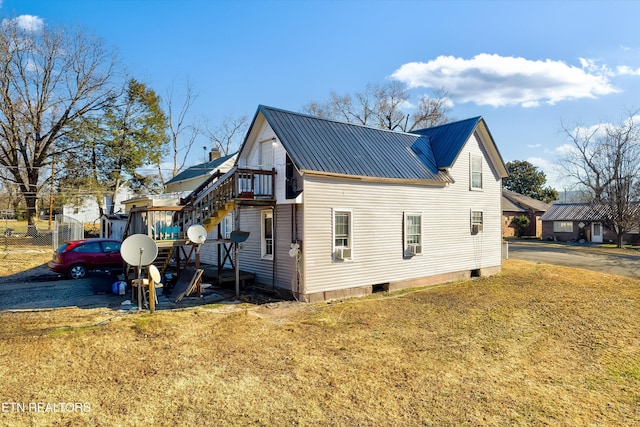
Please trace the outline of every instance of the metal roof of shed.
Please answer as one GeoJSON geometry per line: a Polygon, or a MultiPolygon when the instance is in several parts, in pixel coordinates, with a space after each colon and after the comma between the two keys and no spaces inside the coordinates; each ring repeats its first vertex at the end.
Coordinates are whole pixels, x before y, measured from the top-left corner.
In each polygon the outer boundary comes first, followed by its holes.
{"type": "Polygon", "coordinates": [[[444,169],[451,166],[457,155],[482,119],[479,117],[423,130],[418,133],[402,133],[330,120],[260,105],[254,123],[258,114],[262,114],[273,130],[296,166],[299,170],[333,174],[394,179],[445,182],[453,182],[451,176],[444,169]]]}
{"type": "Polygon", "coordinates": [[[607,206],[588,203],[570,203],[568,204],[561,203],[557,204],[553,204],[541,218],[544,221],[550,220],[563,221],[600,221],[606,219],[609,215],[609,210],[607,206]]]}

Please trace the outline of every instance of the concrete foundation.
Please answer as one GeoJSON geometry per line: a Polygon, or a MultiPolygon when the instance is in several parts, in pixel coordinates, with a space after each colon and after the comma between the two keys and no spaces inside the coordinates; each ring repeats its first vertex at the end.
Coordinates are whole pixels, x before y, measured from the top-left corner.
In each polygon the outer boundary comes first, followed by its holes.
{"type": "MultiPolygon", "coordinates": [[[[409,288],[417,288],[461,280],[468,279],[472,277],[480,277],[489,276],[501,272],[501,265],[497,266],[487,267],[476,270],[468,270],[406,280],[390,282],[379,286],[385,291],[392,291],[409,288]]],[[[313,303],[346,298],[359,297],[369,295],[373,292],[373,286],[365,286],[361,287],[322,292],[310,294],[299,294],[296,299],[300,301],[313,303]]]]}
{"type": "Polygon", "coordinates": [[[468,270],[425,277],[399,281],[391,282],[384,287],[384,290],[388,291],[392,291],[409,288],[415,288],[431,286],[432,285],[468,279],[472,277],[480,277],[487,276],[499,273],[501,270],[501,265],[482,268],[478,270],[468,270]]]}
{"type": "Polygon", "coordinates": [[[300,295],[299,300],[306,302],[319,302],[332,300],[339,299],[358,297],[369,295],[372,293],[372,286],[365,286],[361,287],[336,290],[316,293],[304,295],[300,295]]]}

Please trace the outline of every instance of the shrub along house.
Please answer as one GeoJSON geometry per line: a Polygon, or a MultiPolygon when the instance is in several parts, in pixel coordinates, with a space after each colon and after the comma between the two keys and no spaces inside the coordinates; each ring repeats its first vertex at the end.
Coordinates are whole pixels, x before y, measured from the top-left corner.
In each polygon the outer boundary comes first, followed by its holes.
{"type": "Polygon", "coordinates": [[[207,180],[169,212],[159,208],[140,208],[130,219],[130,233],[153,229],[149,224],[170,220],[180,231],[160,246],[181,246],[189,225],[202,224],[210,235],[200,251],[202,262],[214,262],[220,271],[228,265],[254,274],[257,283],[288,293],[302,301],[316,301],[368,294],[375,290],[419,286],[500,272],[501,266],[501,182],[507,171],[485,121],[479,117],[408,133],[394,132],[332,121],[259,105],[232,169],[213,180],[207,180]],[[231,230],[246,237],[235,255],[231,230]]]}

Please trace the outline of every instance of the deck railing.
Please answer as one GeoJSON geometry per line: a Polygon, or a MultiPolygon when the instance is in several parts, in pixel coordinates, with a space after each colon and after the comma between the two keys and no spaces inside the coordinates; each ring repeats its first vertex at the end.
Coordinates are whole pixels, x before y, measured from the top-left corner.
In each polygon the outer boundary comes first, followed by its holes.
{"type": "Polygon", "coordinates": [[[182,212],[186,208],[182,206],[161,206],[159,207],[142,207],[132,208],[129,213],[128,220],[124,233],[124,238],[134,234],[145,234],[157,241],[164,240],[176,240],[185,238],[185,233],[175,221],[182,216],[182,212]]]}
{"type": "Polygon", "coordinates": [[[236,167],[223,174],[217,171],[188,196],[180,200],[180,206],[145,207],[133,208],[129,214],[129,218],[125,231],[125,237],[137,233],[147,234],[155,240],[173,240],[185,238],[186,229],[192,224],[200,224],[231,201],[236,199],[249,200],[266,200],[275,198],[274,191],[275,171],[257,170],[236,167]]]}
{"type": "Polygon", "coordinates": [[[189,196],[185,200],[185,206],[189,206],[193,209],[184,213],[181,225],[183,227],[193,224],[200,224],[207,218],[219,210],[223,209],[227,203],[235,199],[274,199],[274,191],[275,170],[257,170],[235,167],[214,181],[204,183],[189,196]]]}

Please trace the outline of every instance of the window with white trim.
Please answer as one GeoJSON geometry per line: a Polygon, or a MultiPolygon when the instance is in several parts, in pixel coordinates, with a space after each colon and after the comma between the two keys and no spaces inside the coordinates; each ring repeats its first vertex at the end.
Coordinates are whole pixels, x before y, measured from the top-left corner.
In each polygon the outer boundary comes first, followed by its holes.
{"type": "Polygon", "coordinates": [[[474,190],[483,189],[483,176],[482,171],[483,163],[483,159],[481,155],[471,154],[470,157],[470,188],[474,190]]]}
{"type": "Polygon", "coordinates": [[[233,220],[232,213],[229,213],[220,223],[220,235],[222,239],[230,239],[231,232],[233,231],[233,220]]]}
{"type": "Polygon", "coordinates": [[[261,212],[261,242],[262,250],[261,250],[263,258],[272,259],[273,257],[273,214],[272,210],[265,210],[261,212]]]}
{"type": "Polygon", "coordinates": [[[335,210],[333,214],[333,233],[334,259],[339,260],[348,260],[352,259],[352,214],[350,211],[342,210],[335,210]]]}
{"type": "Polygon", "coordinates": [[[405,230],[405,255],[409,256],[422,255],[422,214],[407,213],[404,218],[405,230]]]}
{"type": "Polygon", "coordinates": [[[553,231],[556,232],[561,233],[565,232],[569,233],[573,232],[573,221],[554,221],[553,224],[553,231]]]}
{"type": "Polygon", "coordinates": [[[471,211],[471,230],[472,234],[476,234],[483,231],[483,212],[481,211],[471,211]]]}

